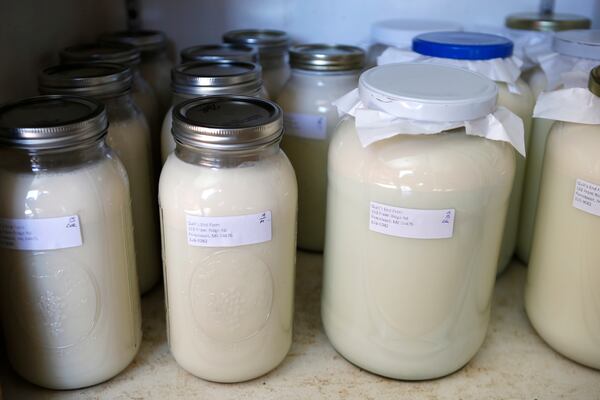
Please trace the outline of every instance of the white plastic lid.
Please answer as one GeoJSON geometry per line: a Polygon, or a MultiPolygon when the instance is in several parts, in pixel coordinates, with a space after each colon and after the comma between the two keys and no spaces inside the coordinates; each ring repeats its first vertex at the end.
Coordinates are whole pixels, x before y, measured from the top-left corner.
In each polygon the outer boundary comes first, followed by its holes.
{"type": "Polygon", "coordinates": [[[446,122],[467,121],[484,117],[495,111],[498,91],[497,86],[494,82],[480,74],[454,67],[429,64],[402,63],[400,64],[388,64],[372,68],[361,75],[359,81],[359,92],[362,103],[368,108],[379,109],[397,117],[419,121],[446,122]]]}
{"type": "Polygon", "coordinates": [[[462,25],[458,23],[447,21],[416,19],[392,19],[375,22],[371,27],[371,34],[372,38],[375,42],[391,46],[400,47],[411,46],[413,38],[417,35],[430,32],[447,31],[455,31],[463,29],[462,25]]]}
{"type": "Polygon", "coordinates": [[[564,31],[556,33],[553,39],[553,50],[558,53],[569,56],[596,60],[600,60],[600,29],[582,29],[580,30],[574,30],[564,31]]]}

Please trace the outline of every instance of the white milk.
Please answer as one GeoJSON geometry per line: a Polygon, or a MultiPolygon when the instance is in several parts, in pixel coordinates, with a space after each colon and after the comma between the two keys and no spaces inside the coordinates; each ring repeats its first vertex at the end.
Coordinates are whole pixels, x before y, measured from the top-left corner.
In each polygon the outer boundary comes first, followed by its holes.
{"type": "Polygon", "coordinates": [[[147,122],[150,129],[153,158],[153,171],[160,167],[160,147],[161,115],[160,107],[156,96],[151,86],[142,78],[140,73],[137,68],[133,71],[134,77],[132,84],[132,90],[131,94],[134,102],[141,110],[147,122]]]}
{"type": "MultiPolygon", "coordinates": [[[[298,181],[299,190],[298,231],[298,247],[306,250],[323,251],[324,241],[327,180],[327,156],[329,140],[340,119],[336,107],[331,103],[357,86],[359,71],[364,61],[364,53],[359,48],[336,46],[323,49],[321,45],[301,45],[291,49],[292,76],[283,89],[277,101],[284,111],[285,132],[282,147],[294,167],[298,181]],[[309,65],[314,59],[308,58],[304,65],[297,58],[305,56],[309,58],[313,54],[327,54],[329,62],[340,64],[330,66],[334,71],[316,71],[311,69],[324,67],[309,65]],[[350,55],[356,58],[345,63],[337,61],[335,57],[346,57],[350,55]]],[[[323,56],[318,61],[323,62],[323,56]]]]}
{"type": "MultiPolygon", "coordinates": [[[[292,336],[297,190],[293,169],[288,160],[274,143],[253,158],[236,165],[202,165],[202,150],[184,148],[191,160],[183,161],[178,150],[170,155],[161,173],[159,201],[161,210],[168,326],[170,350],[178,363],[189,372],[204,379],[220,382],[237,382],[252,379],[267,373],[281,362],[291,346],[292,336]],[[191,230],[190,219],[205,221],[213,230],[216,223],[222,227],[204,235],[207,241],[203,246],[195,242],[202,234],[191,230]],[[211,233],[224,235],[223,243],[218,245],[209,238],[211,233]],[[237,238],[248,243],[234,244],[229,241],[237,238]],[[234,235],[228,240],[227,233],[234,235]]],[[[215,152],[210,154],[218,160],[228,155],[215,152]]]]}
{"type": "Polygon", "coordinates": [[[491,295],[496,273],[496,264],[514,170],[514,157],[509,146],[484,139],[468,137],[459,131],[442,135],[400,136],[362,148],[358,140],[352,119],[343,121],[330,145],[326,247],[322,305],[323,324],[328,337],[334,346],[348,360],[377,374],[400,379],[428,379],[446,375],[460,368],[472,358],[484,340],[490,315],[491,295]],[[456,209],[454,235],[451,240],[417,240],[383,235],[369,230],[369,209],[371,201],[402,208],[425,209],[456,209]]]}
{"type": "MultiPolygon", "coordinates": [[[[277,99],[286,82],[287,82],[291,75],[291,71],[287,63],[273,66],[263,66],[263,83],[265,87],[266,92],[269,98],[273,99],[277,99]]],[[[265,65],[265,63],[260,64],[265,65]]]]}
{"type": "Polygon", "coordinates": [[[599,198],[597,193],[600,182],[600,163],[597,150],[600,146],[600,126],[557,122],[551,131],[546,148],[533,243],[525,293],[525,307],[531,323],[543,339],[558,352],[580,363],[600,370],[600,295],[598,289],[600,278],[600,250],[597,239],[600,232],[599,198]],[[576,200],[576,192],[592,198],[592,206],[585,206],[583,202],[576,200]],[[577,189],[577,179],[591,184],[588,189],[577,189]],[[596,194],[589,195],[595,188],[596,194]]]}

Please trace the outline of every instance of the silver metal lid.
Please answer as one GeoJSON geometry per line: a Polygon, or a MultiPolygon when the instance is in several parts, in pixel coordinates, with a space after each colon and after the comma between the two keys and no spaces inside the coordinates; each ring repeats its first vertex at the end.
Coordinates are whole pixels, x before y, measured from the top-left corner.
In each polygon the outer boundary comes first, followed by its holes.
{"type": "Polygon", "coordinates": [[[276,103],[258,98],[242,96],[210,96],[182,102],[174,108],[172,132],[176,141],[184,145],[199,148],[228,151],[253,149],[279,141],[283,133],[283,127],[282,110],[276,103]]]}
{"type": "Polygon", "coordinates": [[[139,48],[142,53],[151,53],[163,51],[166,47],[167,43],[166,37],[163,32],[152,30],[138,30],[136,31],[120,31],[107,34],[100,36],[100,41],[104,43],[120,43],[129,44],[139,48]]]}
{"type": "Polygon", "coordinates": [[[291,47],[290,52],[290,65],[294,68],[318,71],[340,71],[362,69],[365,58],[365,53],[361,48],[353,46],[343,45],[313,44],[305,44],[291,47]]]}
{"type": "Polygon", "coordinates": [[[226,32],[223,36],[223,40],[228,43],[250,46],[257,48],[261,59],[275,57],[283,55],[286,53],[289,45],[290,39],[287,33],[283,31],[274,30],[248,29],[246,30],[237,30],[226,32]]]}
{"type": "Polygon", "coordinates": [[[225,44],[203,45],[193,46],[182,50],[180,54],[181,56],[182,62],[201,61],[217,61],[222,60],[248,62],[258,62],[258,53],[256,49],[252,47],[243,45],[224,43],[225,44]]]}
{"type": "Polygon", "coordinates": [[[134,46],[125,44],[109,43],[102,44],[98,43],[86,43],[65,48],[60,54],[61,64],[72,63],[95,62],[103,62],[124,64],[129,66],[139,64],[141,59],[141,54],[139,49],[134,46]]]}
{"type": "Polygon", "coordinates": [[[91,140],[95,140],[106,134],[108,125],[107,118],[104,105],[92,99],[72,96],[39,96],[18,101],[0,106],[0,146],[15,148],[35,150],[46,150],[64,148],[80,144],[91,140]]]}
{"type": "Polygon", "coordinates": [[[205,95],[230,94],[249,94],[260,90],[262,86],[262,82],[261,67],[257,64],[222,60],[223,61],[205,62],[193,62],[182,64],[172,69],[172,88],[174,93],[205,95]]]}
{"type": "Polygon", "coordinates": [[[589,29],[591,25],[590,19],[582,16],[572,14],[552,13],[545,13],[528,12],[524,13],[518,13],[507,16],[505,20],[505,26],[512,29],[535,31],[559,31],[577,29],[589,29]]]}
{"type": "Polygon", "coordinates": [[[101,63],[80,63],[78,64],[65,64],[44,69],[39,77],[39,89],[42,94],[51,94],[74,95],[97,97],[115,96],[126,92],[130,90],[132,83],[132,73],[130,68],[121,64],[101,63]]]}

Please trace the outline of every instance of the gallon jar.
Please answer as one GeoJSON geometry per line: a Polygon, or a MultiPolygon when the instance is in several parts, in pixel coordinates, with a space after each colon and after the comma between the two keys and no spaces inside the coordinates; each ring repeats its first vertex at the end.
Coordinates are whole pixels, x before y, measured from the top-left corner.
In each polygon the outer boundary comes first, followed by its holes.
{"type": "MultiPolygon", "coordinates": [[[[530,80],[542,81],[544,90],[553,90],[560,88],[585,87],[590,70],[600,63],[600,30],[570,30],[556,33],[553,39],[552,53],[543,55],[540,72],[530,78],[530,80]]],[[[532,138],[527,159],[527,164],[524,189],[517,247],[517,255],[523,262],[529,262],[529,258],[537,208],[542,167],[547,138],[553,121],[548,119],[534,118],[532,129],[532,138]]],[[[536,83],[535,88],[537,92],[542,85],[536,83]]]]}
{"type": "MultiPolygon", "coordinates": [[[[512,58],[513,45],[511,41],[501,36],[474,32],[439,32],[420,35],[414,38],[412,55],[404,55],[402,51],[388,50],[379,59],[380,63],[384,61],[394,60],[398,54],[412,62],[423,62],[456,66],[480,73],[495,81],[498,87],[498,106],[503,106],[519,116],[523,120],[525,127],[525,141],[528,142],[534,103],[534,99],[526,83],[520,77],[519,61],[512,58]]],[[[515,176],[499,260],[498,266],[499,272],[503,271],[509,263],[515,250],[519,219],[519,214],[525,169],[525,160],[524,156],[517,156],[517,171],[515,176]]]]}
{"type": "Polygon", "coordinates": [[[371,26],[371,44],[368,50],[367,57],[367,67],[371,67],[377,65],[377,59],[387,48],[391,47],[401,49],[410,49],[412,45],[412,41],[414,37],[420,34],[431,32],[448,31],[455,31],[462,30],[461,24],[449,21],[410,19],[392,19],[375,22],[371,26]]]}
{"type": "Polygon", "coordinates": [[[129,190],[126,173],[121,163],[105,142],[107,123],[104,106],[90,99],[66,96],[47,96],[28,99],[0,107],[0,212],[0,255],[4,264],[0,271],[2,317],[8,357],[14,370],[30,382],[52,389],[75,389],[100,383],[118,374],[133,360],[141,343],[141,316],[135,259],[129,190]]]}
{"type": "Polygon", "coordinates": [[[547,139],[536,220],[525,294],[525,307],[532,325],[542,338],[554,349],[565,356],[589,367],[600,369],[600,295],[598,288],[600,281],[600,249],[597,242],[600,232],[600,159],[597,154],[600,146],[600,71],[597,67],[592,73],[588,93],[584,87],[569,93],[565,91],[564,101],[554,103],[561,114],[566,106],[577,112],[562,117],[558,115],[547,139]],[[574,121],[587,116],[587,120],[574,121]],[[572,122],[560,121],[569,118],[572,122]]]}
{"type": "Polygon", "coordinates": [[[247,30],[241,30],[231,31],[224,34],[223,40],[228,43],[250,46],[256,48],[259,55],[259,61],[262,67],[264,84],[269,97],[272,99],[276,99],[290,75],[290,68],[288,64],[288,48],[290,40],[286,32],[274,30],[267,30],[249,29],[247,30]]]}
{"type": "Polygon", "coordinates": [[[202,45],[190,47],[182,50],[180,54],[182,63],[196,61],[211,62],[223,60],[256,63],[258,62],[258,52],[255,48],[248,46],[225,43],[224,44],[202,45]]]}
{"type": "Polygon", "coordinates": [[[221,60],[209,62],[191,62],[179,65],[172,72],[172,96],[173,104],[164,117],[161,136],[161,155],[163,164],[175,148],[175,141],[171,132],[172,124],[172,111],[174,106],[188,99],[212,95],[242,95],[265,98],[266,94],[261,75],[261,67],[256,64],[245,62],[238,62],[221,60]]]}
{"type": "MultiPolygon", "coordinates": [[[[332,138],[329,149],[326,237],[321,315],[326,334],[338,352],[351,362],[367,370],[390,378],[416,380],[437,378],[456,371],[473,357],[483,342],[488,324],[497,263],[515,170],[515,156],[510,144],[485,138],[493,129],[492,116],[498,120],[508,118],[499,126],[512,126],[519,118],[504,109],[494,111],[498,89],[492,80],[462,69],[424,64],[390,64],[369,69],[360,76],[359,89],[336,101],[340,109],[355,116],[343,120],[332,138]],[[359,102],[347,101],[353,96],[359,97],[359,102]]],[[[509,133],[523,139],[521,131],[509,133]]]]}
{"type": "Polygon", "coordinates": [[[204,379],[220,382],[241,382],[261,376],[276,367],[285,357],[291,345],[292,336],[297,190],[293,168],[285,155],[279,148],[282,132],[282,112],[275,103],[251,97],[229,96],[212,96],[183,102],[174,108],[173,131],[177,144],[175,152],[170,155],[162,171],[159,197],[162,221],[167,307],[167,322],[170,349],[178,364],[191,373],[204,379]]]}
{"type": "Polygon", "coordinates": [[[291,78],[284,87],[277,101],[284,111],[285,134],[282,143],[282,148],[290,159],[297,175],[299,189],[298,238],[298,248],[314,251],[323,251],[324,239],[327,178],[327,154],[330,137],[339,120],[337,110],[331,103],[357,86],[359,73],[364,63],[364,51],[356,46],[309,44],[292,47],[290,51],[291,78]]]}
{"type": "Polygon", "coordinates": [[[61,63],[65,64],[72,63],[92,62],[119,63],[127,66],[132,70],[133,78],[131,93],[134,101],[141,109],[151,129],[153,153],[156,167],[160,165],[158,162],[160,159],[160,131],[162,120],[158,103],[155,92],[152,88],[141,75],[139,67],[141,57],[141,53],[136,47],[125,44],[81,44],[64,49],[60,54],[61,63]]]}
{"type": "Polygon", "coordinates": [[[157,96],[160,107],[161,115],[164,115],[171,102],[170,95],[170,73],[173,66],[166,53],[167,39],[163,32],[151,30],[137,30],[135,31],[122,31],[104,35],[100,37],[100,41],[106,43],[116,43],[129,44],[138,48],[141,52],[142,58],[140,66],[140,70],[143,77],[152,87],[157,96]]]}
{"type": "Polygon", "coordinates": [[[45,94],[61,94],[80,95],[97,99],[105,104],[109,122],[107,142],[123,163],[128,175],[130,184],[139,282],[140,289],[143,294],[153,287],[159,279],[161,271],[158,219],[151,148],[150,132],[141,112],[132,100],[131,93],[132,75],[130,69],[119,64],[102,63],[86,64],[68,64],[47,68],[40,74],[40,91],[45,94]]]}

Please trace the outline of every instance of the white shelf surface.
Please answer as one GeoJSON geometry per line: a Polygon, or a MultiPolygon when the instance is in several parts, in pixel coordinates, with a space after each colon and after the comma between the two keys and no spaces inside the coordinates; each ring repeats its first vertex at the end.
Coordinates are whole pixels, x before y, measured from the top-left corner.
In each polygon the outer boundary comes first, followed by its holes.
{"type": "Polygon", "coordinates": [[[498,280],[495,288],[491,322],[484,345],[475,357],[462,370],[442,379],[420,382],[395,381],[374,375],[360,369],[343,359],[328,342],[321,325],[319,304],[321,282],[322,260],[321,255],[299,252],[297,265],[296,308],[293,347],[284,362],[272,372],[260,378],[240,384],[216,384],[196,378],[179,367],[169,352],[166,340],[164,304],[162,287],[158,287],[143,298],[143,323],[144,339],[139,354],[131,365],[119,375],[108,382],[85,389],[61,392],[41,389],[27,383],[11,371],[4,358],[1,363],[3,400],[78,399],[152,400],[157,399],[409,399],[563,399],[588,400],[600,399],[600,372],[574,363],[551,350],[536,334],[527,319],[523,309],[523,287],[527,270],[516,260],[498,280]]]}

